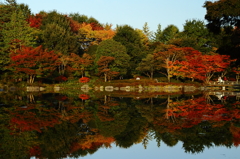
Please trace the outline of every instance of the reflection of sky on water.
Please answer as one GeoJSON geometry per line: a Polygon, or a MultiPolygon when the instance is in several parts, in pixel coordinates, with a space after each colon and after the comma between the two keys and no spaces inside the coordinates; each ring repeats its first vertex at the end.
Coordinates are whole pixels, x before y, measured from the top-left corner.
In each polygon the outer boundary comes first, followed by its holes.
{"type": "Polygon", "coordinates": [[[240,149],[240,148],[233,147],[229,149],[225,147],[213,147],[209,149],[207,148],[206,147],[203,153],[193,154],[185,153],[183,149],[182,148],[182,143],[180,142],[176,145],[173,147],[169,147],[163,143],[161,141],[161,146],[157,148],[157,143],[154,141],[150,141],[146,150],[144,147],[141,143],[133,146],[128,149],[119,148],[114,145],[113,144],[111,149],[100,149],[96,152],[94,154],[78,158],[89,159],[239,159],[240,149]]]}

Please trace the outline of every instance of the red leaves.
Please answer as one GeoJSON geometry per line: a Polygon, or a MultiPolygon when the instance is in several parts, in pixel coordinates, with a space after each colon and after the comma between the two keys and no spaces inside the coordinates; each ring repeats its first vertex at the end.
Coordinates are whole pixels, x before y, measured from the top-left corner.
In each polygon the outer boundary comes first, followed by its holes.
{"type": "Polygon", "coordinates": [[[215,72],[221,72],[228,67],[233,60],[230,60],[230,56],[226,55],[221,55],[217,54],[213,55],[204,55],[198,51],[197,51],[193,49],[187,48],[187,52],[185,56],[184,60],[180,61],[180,60],[176,62],[175,74],[173,75],[181,75],[185,77],[197,79],[204,81],[207,83],[211,78],[215,72]]]}
{"type": "Polygon", "coordinates": [[[30,16],[27,20],[30,26],[30,27],[39,28],[41,26],[42,22],[42,18],[43,18],[41,14],[37,14],[34,16],[30,16]]]}
{"type": "Polygon", "coordinates": [[[79,79],[79,82],[82,83],[86,83],[90,81],[90,78],[86,77],[83,77],[79,79]]]}
{"type": "Polygon", "coordinates": [[[42,75],[50,72],[56,69],[56,67],[58,64],[58,62],[56,62],[58,58],[58,56],[53,52],[55,51],[49,51],[42,49],[42,46],[39,46],[35,48],[31,47],[22,46],[21,49],[17,50],[17,52],[13,52],[10,54],[11,62],[12,62],[9,67],[14,68],[16,72],[20,72],[24,73],[28,75],[42,75]]]}
{"type": "Polygon", "coordinates": [[[90,23],[90,24],[92,28],[92,30],[104,30],[104,28],[99,24],[92,22],[94,23],[90,23]]]}

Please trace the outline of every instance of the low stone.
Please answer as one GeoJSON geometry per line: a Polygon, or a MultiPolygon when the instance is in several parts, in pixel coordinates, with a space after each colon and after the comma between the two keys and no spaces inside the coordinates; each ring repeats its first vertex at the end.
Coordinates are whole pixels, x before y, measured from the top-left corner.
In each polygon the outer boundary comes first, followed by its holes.
{"type": "Polygon", "coordinates": [[[106,86],[105,89],[105,91],[113,91],[113,86],[106,86]]]}

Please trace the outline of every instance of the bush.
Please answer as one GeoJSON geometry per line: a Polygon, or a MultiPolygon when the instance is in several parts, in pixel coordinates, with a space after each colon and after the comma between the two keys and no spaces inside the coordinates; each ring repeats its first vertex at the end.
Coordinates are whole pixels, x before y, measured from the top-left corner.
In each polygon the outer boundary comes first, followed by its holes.
{"type": "Polygon", "coordinates": [[[82,83],[88,83],[90,80],[91,79],[87,77],[83,77],[79,79],[79,82],[82,83]]]}

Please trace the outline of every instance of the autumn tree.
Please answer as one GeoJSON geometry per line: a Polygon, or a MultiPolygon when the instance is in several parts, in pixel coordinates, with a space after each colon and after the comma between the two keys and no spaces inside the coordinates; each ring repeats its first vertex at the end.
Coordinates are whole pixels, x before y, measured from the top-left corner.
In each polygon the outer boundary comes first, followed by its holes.
{"type": "Polygon", "coordinates": [[[111,25],[107,25],[107,24],[103,27],[98,29],[92,24],[84,23],[80,24],[80,26],[78,34],[79,41],[81,44],[82,49],[86,50],[92,45],[97,45],[101,43],[103,41],[108,39],[112,39],[116,32],[111,29],[111,25]]]}
{"type": "Polygon", "coordinates": [[[23,73],[29,76],[29,83],[33,83],[36,76],[46,76],[50,74],[55,70],[57,65],[59,64],[55,61],[57,61],[58,57],[54,52],[55,51],[46,51],[48,50],[42,48],[42,46],[39,46],[35,48],[31,47],[21,46],[23,47],[15,52],[12,52],[10,56],[11,58],[11,63],[9,67],[14,69],[15,72],[19,73],[23,73]]]}
{"type": "Polygon", "coordinates": [[[91,56],[88,54],[84,53],[81,58],[80,56],[73,53],[72,53],[70,57],[70,67],[72,67],[75,76],[82,76],[82,78],[85,74],[85,72],[90,65],[91,65],[93,61],[91,56]]]}
{"type": "Polygon", "coordinates": [[[170,82],[170,80],[173,75],[173,71],[174,71],[173,67],[176,63],[177,60],[181,60],[184,56],[185,51],[181,48],[177,48],[176,46],[172,45],[168,45],[162,44],[154,51],[157,53],[154,53],[154,58],[156,62],[156,66],[160,73],[161,73],[166,76],[169,82],[170,82]]]}
{"type": "Polygon", "coordinates": [[[97,62],[98,66],[98,71],[99,75],[103,75],[104,77],[104,81],[107,82],[109,80],[111,80],[111,78],[119,74],[118,73],[118,72],[111,70],[111,65],[115,59],[114,57],[108,56],[101,56],[97,62]]]}
{"type": "Polygon", "coordinates": [[[178,77],[185,78],[189,78],[193,80],[196,79],[200,80],[204,80],[205,78],[205,76],[203,72],[203,63],[201,63],[203,57],[202,53],[190,47],[185,47],[187,48],[184,48],[187,53],[185,55],[183,59],[184,60],[179,60],[172,66],[173,72],[174,75],[178,77]]]}
{"type": "Polygon", "coordinates": [[[181,61],[177,61],[175,66],[172,66],[178,69],[175,69],[175,75],[181,75],[181,76],[200,80],[206,82],[204,83],[208,83],[213,76],[214,75],[219,72],[223,72],[230,64],[233,60],[230,59],[230,56],[226,55],[221,55],[217,54],[211,55],[202,55],[202,53],[198,51],[191,48],[188,48],[184,49],[188,52],[185,56],[185,59],[181,61]]]}

